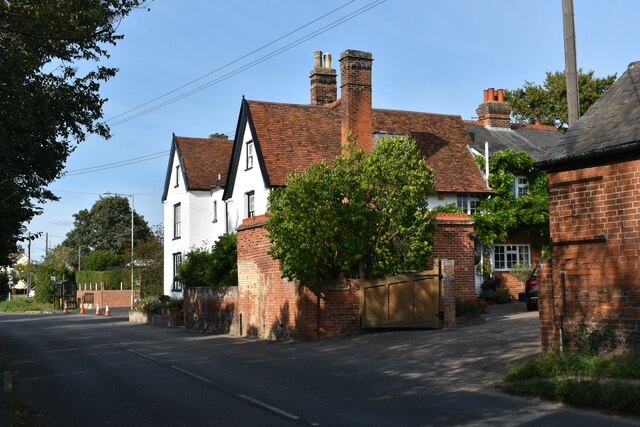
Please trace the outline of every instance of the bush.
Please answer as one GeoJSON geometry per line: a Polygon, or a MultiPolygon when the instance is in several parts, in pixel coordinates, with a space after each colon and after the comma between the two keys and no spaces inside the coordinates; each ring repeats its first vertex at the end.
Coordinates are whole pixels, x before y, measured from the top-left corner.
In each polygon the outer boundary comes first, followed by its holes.
{"type": "Polygon", "coordinates": [[[456,313],[456,317],[469,316],[479,315],[482,311],[481,306],[479,301],[473,300],[466,300],[456,299],[455,304],[456,313]]]}
{"type": "Polygon", "coordinates": [[[156,297],[157,296],[148,297],[138,301],[134,305],[134,310],[140,311],[149,314],[161,314],[163,309],[176,310],[183,310],[183,298],[173,299],[165,295],[161,295],[156,297]]]}
{"type": "Polygon", "coordinates": [[[514,277],[520,281],[524,283],[530,276],[533,269],[530,265],[518,263],[513,265],[510,270],[510,275],[514,277]]]}
{"type": "Polygon", "coordinates": [[[234,234],[226,234],[221,236],[210,251],[206,249],[194,248],[185,255],[185,262],[180,266],[179,273],[180,282],[185,286],[189,287],[206,286],[233,286],[237,285],[237,236],[234,234]]]}
{"type": "Polygon", "coordinates": [[[489,290],[483,291],[481,294],[481,298],[491,304],[503,304],[511,302],[512,297],[507,289],[501,288],[497,288],[499,289],[489,290]]]}

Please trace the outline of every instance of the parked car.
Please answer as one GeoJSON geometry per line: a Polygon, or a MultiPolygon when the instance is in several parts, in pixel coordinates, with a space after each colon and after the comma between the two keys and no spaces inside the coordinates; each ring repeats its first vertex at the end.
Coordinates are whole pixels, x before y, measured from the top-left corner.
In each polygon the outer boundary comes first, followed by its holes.
{"type": "Polygon", "coordinates": [[[525,295],[526,307],[528,311],[538,310],[538,286],[536,274],[538,268],[536,266],[528,279],[525,283],[525,295]]]}

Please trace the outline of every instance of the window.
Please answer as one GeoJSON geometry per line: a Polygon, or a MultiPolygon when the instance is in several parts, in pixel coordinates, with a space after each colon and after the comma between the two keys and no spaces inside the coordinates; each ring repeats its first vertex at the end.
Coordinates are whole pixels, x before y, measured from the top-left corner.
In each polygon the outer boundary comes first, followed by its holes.
{"type": "Polygon", "coordinates": [[[251,217],[255,216],[255,208],[254,197],[255,199],[254,191],[251,191],[247,193],[246,194],[246,195],[247,217],[251,217]]]}
{"type": "Polygon", "coordinates": [[[246,149],[246,169],[250,169],[253,167],[254,155],[254,145],[253,141],[249,141],[247,144],[246,149]]]}
{"type": "Polygon", "coordinates": [[[524,264],[529,265],[531,264],[530,255],[530,249],[529,245],[495,245],[494,252],[494,268],[497,270],[509,271],[514,264],[524,264]]]}
{"type": "Polygon", "coordinates": [[[528,178],[523,176],[515,176],[514,179],[513,192],[514,198],[518,198],[523,196],[527,194],[529,186],[528,178]]]}
{"type": "Polygon", "coordinates": [[[182,285],[179,281],[178,272],[179,272],[179,268],[182,263],[182,253],[174,253],[173,256],[173,279],[172,290],[175,291],[181,291],[182,289],[182,285]]]}
{"type": "Polygon", "coordinates": [[[463,193],[457,195],[457,207],[469,215],[475,213],[477,208],[479,198],[463,193]]]}
{"type": "Polygon", "coordinates": [[[382,138],[386,137],[390,137],[394,135],[394,133],[393,132],[389,132],[379,131],[380,132],[376,132],[373,134],[374,140],[374,148],[377,148],[379,142],[382,138]]]}
{"type": "Polygon", "coordinates": [[[181,206],[179,202],[178,204],[174,205],[174,239],[177,239],[181,237],[181,206]]]}
{"type": "Polygon", "coordinates": [[[179,185],[180,167],[181,166],[176,166],[175,179],[175,187],[178,187],[179,185]]]}
{"type": "Polygon", "coordinates": [[[213,203],[213,223],[215,223],[218,221],[217,212],[217,200],[214,200],[213,203]]]}

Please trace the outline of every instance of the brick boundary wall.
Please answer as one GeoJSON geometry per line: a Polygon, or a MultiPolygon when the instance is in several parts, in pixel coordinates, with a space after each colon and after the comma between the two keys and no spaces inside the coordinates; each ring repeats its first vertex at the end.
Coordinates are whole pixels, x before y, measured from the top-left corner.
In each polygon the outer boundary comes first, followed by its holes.
{"type": "Polygon", "coordinates": [[[471,236],[475,229],[474,224],[467,214],[461,213],[436,213],[436,239],[428,265],[429,268],[433,263],[434,259],[453,260],[455,268],[454,297],[463,300],[468,300],[476,297],[475,282],[475,243],[471,236]]]}
{"type": "Polygon", "coordinates": [[[236,307],[238,303],[238,290],[237,286],[221,286],[219,287],[189,287],[184,289],[184,303],[183,307],[184,317],[184,328],[188,329],[217,334],[226,334],[239,335],[239,318],[237,314],[236,307]]]}
{"type": "MultiPolygon", "coordinates": [[[[246,219],[238,229],[238,297],[237,312],[241,322],[240,335],[271,339],[297,338],[310,339],[317,337],[317,303],[315,294],[299,284],[281,277],[280,262],[272,258],[268,253],[271,246],[265,227],[268,220],[267,214],[246,219]]],[[[360,330],[359,305],[359,291],[357,285],[341,289],[329,290],[321,301],[320,337],[325,337],[355,333],[360,330]]]]}
{"type": "Polygon", "coordinates": [[[85,309],[89,309],[94,307],[98,303],[102,309],[108,304],[110,308],[115,307],[130,307],[131,301],[131,289],[127,290],[77,290],[77,297],[78,301],[82,301],[82,299],[86,293],[92,293],[94,296],[94,300],[93,305],[85,304],[85,309]]]}
{"type": "Polygon", "coordinates": [[[446,259],[441,261],[442,289],[441,287],[440,309],[443,314],[442,323],[442,327],[449,329],[456,328],[457,324],[456,317],[455,298],[456,300],[455,281],[455,261],[453,260],[446,259]]]}
{"type": "Polygon", "coordinates": [[[552,269],[545,265],[539,283],[542,346],[546,352],[559,349],[561,329],[565,347],[573,349],[640,353],[640,225],[640,159],[624,162],[575,170],[548,173],[552,252],[552,269]]]}

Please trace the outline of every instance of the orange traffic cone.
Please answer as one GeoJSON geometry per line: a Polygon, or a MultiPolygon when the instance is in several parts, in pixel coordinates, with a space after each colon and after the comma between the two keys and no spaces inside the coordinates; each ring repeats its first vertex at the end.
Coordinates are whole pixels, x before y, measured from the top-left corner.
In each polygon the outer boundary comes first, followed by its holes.
{"type": "Polygon", "coordinates": [[[68,313],[67,303],[65,301],[63,311],[64,313],[68,313]]]}
{"type": "Polygon", "coordinates": [[[81,303],[80,306],[80,312],[78,313],[82,314],[85,314],[84,303],[81,303]]]}
{"type": "Polygon", "coordinates": [[[107,316],[111,316],[109,311],[109,307],[110,306],[106,305],[105,312],[104,316],[107,317],[107,316]]]}
{"type": "Polygon", "coordinates": [[[100,306],[98,303],[96,306],[96,310],[95,314],[98,315],[100,315],[100,306]]]}

